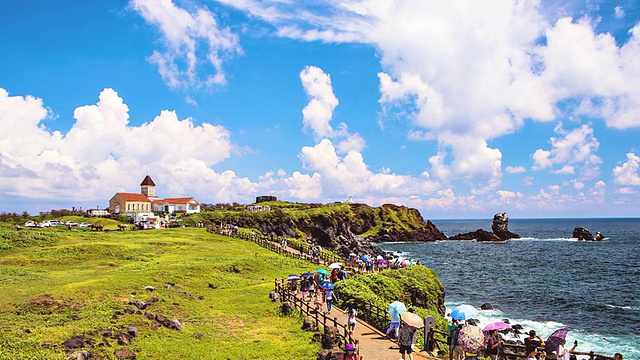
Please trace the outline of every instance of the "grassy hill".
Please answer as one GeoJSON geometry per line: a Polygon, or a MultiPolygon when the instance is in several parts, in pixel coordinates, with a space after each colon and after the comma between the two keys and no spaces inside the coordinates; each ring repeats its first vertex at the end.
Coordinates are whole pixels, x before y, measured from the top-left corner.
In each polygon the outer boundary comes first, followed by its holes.
{"type": "Polygon", "coordinates": [[[311,342],[311,334],[301,331],[299,319],[278,316],[278,306],[267,299],[275,278],[314,269],[310,263],[277,255],[252,243],[208,234],[202,229],[171,229],[152,231],[100,232],[60,229],[29,229],[17,230],[12,226],[0,223],[0,359],[66,359],[63,342],[75,335],[83,335],[91,344],[91,351],[106,359],[115,359],[114,349],[125,348],[135,351],[139,359],[312,359],[320,346],[311,342]],[[152,317],[159,314],[179,320],[184,328],[180,331],[161,326],[154,330],[154,321],[147,319],[145,313],[152,317]],[[119,345],[117,340],[103,334],[128,332],[126,327],[132,325],[139,331],[130,345],[119,345]],[[139,313],[128,313],[138,310],[131,302],[148,300],[157,295],[158,300],[139,313]],[[146,291],[144,286],[153,286],[155,291],[146,291]]]}

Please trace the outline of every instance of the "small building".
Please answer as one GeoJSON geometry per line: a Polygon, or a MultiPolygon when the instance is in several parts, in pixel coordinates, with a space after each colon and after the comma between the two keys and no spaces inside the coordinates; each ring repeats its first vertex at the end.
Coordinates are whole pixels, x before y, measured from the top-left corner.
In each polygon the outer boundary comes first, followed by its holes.
{"type": "Polygon", "coordinates": [[[200,211],[200,204],[195,198],[191,197],[187,197],[183,198],[169,198],[158,200],[153,201],[153,212],[176,213],[188,213],[186,214],[199,213],[200,211]]]}
{"type": "Polygon", "coordinates": [[[114,214],[125,214],[136,219],[136,214],[156,212],[171,213],[184,213],[191,214],[200,212],[200,204],[194,197],[172,198],[160,199],[155,192],[156,185],[148,174],[140,185],[141,193],[132,193],[120,192],[115,194],[109,202],[109,210],[114,214]]]}
{"type": "Polygon", "coordinates": [[[88,209],[87,211],[87,215],[95,217],[104,216],[108,216],[110,213],[108,209],[101,209],[98,208],[94,209],[88,209]]]}
{"type": "Polygon", "coordinates": [[[138,193],[116,193],[109,202],[109,207],[112,213],[117,214],[134,214],[148,212],[152,211],[151,202],[145,195],[138,193]]]}

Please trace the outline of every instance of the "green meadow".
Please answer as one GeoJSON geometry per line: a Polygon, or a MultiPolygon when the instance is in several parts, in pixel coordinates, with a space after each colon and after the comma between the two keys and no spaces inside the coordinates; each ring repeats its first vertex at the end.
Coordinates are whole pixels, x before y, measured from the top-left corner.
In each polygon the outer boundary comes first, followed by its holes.
{"type": "Polygon", "coordinates": [[[315,269],[313,264],[275,254],[250,242],[209,234],[203,229],[184,228],[146,231],[96,232],[80,229],[18,229],[8,224],[0,224],[0,359],[67,359],[63,341],[80,334],[93,343],[89,350],[105,359],[115,359],[114,350],[125,348],[134,351],[139,359],[314,359],[320,345],[311,341],[312,334],[301,330],[299,317],[283,317],[279,315],[279,307],[268,298],[275,278],[315,269]],[[145,313],[179,320],[183,327],[181,331],[161,326],[145,317],[145,313]],[[127,326],[134,326],[139,333],[128,346],[103,333],[127,332],[127,326]],[[136,314],[132,302],[148,300],[157,295],[158,300],[136,314]],[[154,287],[155,291],[144,290],[146,286],[154,287]]]}

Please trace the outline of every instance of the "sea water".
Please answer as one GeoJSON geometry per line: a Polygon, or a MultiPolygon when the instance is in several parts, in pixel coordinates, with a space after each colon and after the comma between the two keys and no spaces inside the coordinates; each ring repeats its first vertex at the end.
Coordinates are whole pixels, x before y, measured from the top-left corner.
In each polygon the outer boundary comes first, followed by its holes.
{"type": "MultiPolygon", "coordinates": [[[[421,262],[426,266],[436,271],[445,288],[445,305],[448,311],[460,304],[469,304],[478,308],[486,302],[495,309],[479,312],[481,324],[508,319],[511,324],[521,324],[526,332],[532,328],[544,339],[559,327],[568,327],[567,343],[579,342],[578,351],[590,351],[611,356],[618,351],[627,359],[640,359],[640,219],[510,219],[509,230],[523,237],[503,243],[478,243],[474,241],[442,241],[427,243],[383,243],[381,248],[421,262]],[[606,238],[600,242],[577,241],[571,238],[573,229],[580,226],[588,228],[594,235],[597,230],[606,238]]],[[[491,219],[483,220],[431,220],[447,236],[474,231],[481,228],[491,232],[491,219]]]]}

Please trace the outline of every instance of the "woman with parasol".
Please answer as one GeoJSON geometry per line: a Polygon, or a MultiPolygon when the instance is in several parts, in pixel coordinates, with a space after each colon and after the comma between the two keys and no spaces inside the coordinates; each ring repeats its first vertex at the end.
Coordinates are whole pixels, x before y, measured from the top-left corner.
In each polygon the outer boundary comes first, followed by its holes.
{"type": "Polygon", "coordinates": [[[412,346],[416,340],[417,329],[424,327],[424,323],[421,317],[410,310],[409,312],[405,312],[400,314],[401,321],[398,339],[399,349],[403,360],[407,359],[404,354],[408,354],[409,360],[413,360],[412,352],[413,352],[412,346]]]}

